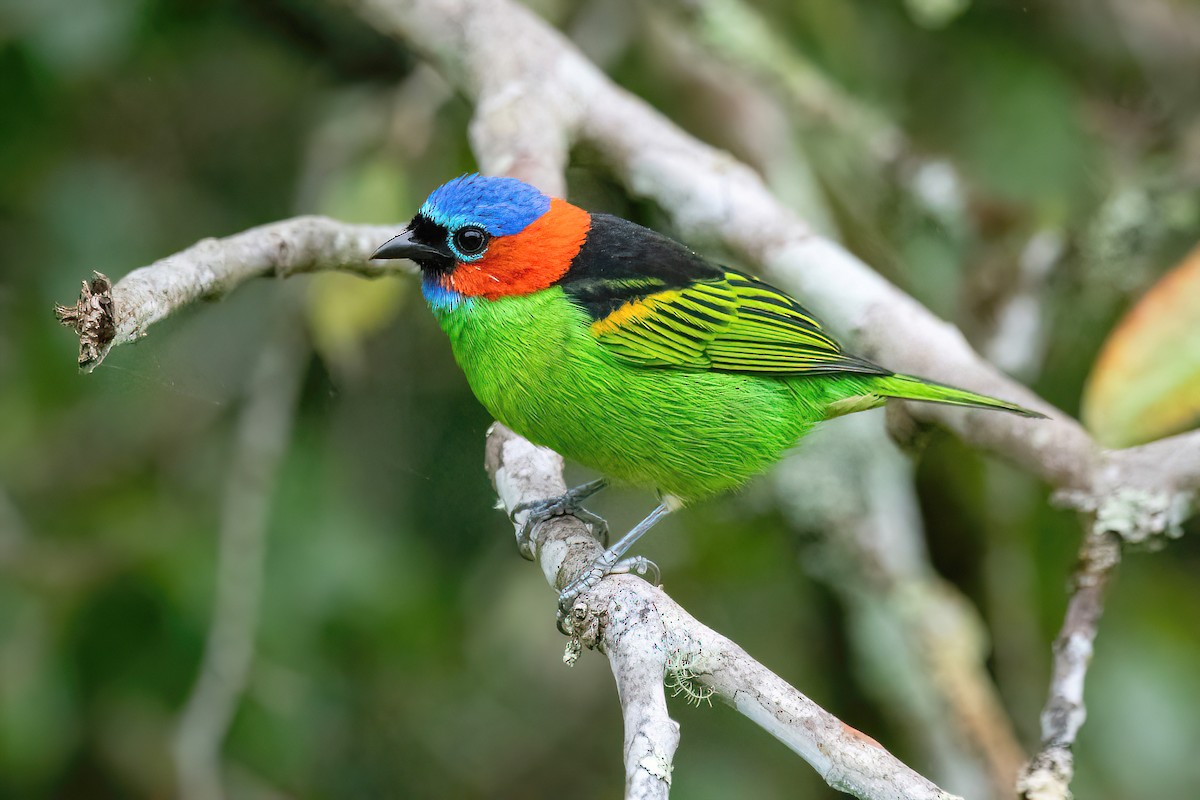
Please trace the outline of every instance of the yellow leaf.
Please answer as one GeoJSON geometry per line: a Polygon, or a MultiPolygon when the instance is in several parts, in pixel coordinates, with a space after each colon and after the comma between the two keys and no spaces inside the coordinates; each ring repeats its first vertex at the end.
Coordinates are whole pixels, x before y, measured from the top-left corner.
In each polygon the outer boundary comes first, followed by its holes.
{"type": "Polygon", "coordinates": [[[1161,278],[1122,319],[1103,345],[1084,390],[1082,413],[1084,424],[1102,444],[1112,447],[1132,446],[1195,427],[1200,421],[1200,247],[1196,248],[1174,269],[1161,278]]]}

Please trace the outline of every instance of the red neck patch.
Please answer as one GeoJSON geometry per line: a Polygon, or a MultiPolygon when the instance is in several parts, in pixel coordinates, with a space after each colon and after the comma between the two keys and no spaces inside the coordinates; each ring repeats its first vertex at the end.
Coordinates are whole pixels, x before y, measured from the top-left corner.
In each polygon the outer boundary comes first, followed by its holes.
{"type": "Polygon", "coordinates": [[[549,287],[566,274],[585,240],[591,225],[590,215],[585,211],[561,199],[553,198],[548,211],[518,234],[493,238],[485,256],[476,261],[461,263],[446,278],[447,287],[465,296],[481,296],[491,301],[506,296],[529,294],[549,287]]]}

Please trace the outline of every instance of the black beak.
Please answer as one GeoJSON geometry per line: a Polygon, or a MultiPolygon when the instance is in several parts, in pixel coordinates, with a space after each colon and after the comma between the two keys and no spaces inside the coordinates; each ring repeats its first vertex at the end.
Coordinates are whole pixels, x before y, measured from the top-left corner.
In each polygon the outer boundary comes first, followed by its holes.
{"type": "Polygon", "coordinates": [[[453,259],[453,255],[444,244],[441,248],[417,242],[412,239],[412,231],[405,231],[385,243],[377,249],[371,257],[372,260],[381,259],[410,259],[416,261],[443,261],[449,259],[453,259]]]}

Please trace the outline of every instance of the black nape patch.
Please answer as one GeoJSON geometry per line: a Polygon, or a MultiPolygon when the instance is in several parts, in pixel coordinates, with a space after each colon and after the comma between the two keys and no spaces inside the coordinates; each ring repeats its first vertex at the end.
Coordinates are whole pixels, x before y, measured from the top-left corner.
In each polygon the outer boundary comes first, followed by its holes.
{"type": "Polygon", "coordinates": [[[623,304],[666,289],[682,288],[698,281],[720,279],[725,272],[680,243],[657,232],[621,218],[606,214],[591,214],[591,226],[584,244],[573,261],[570,270],[558,281],[568,296],[585,309],[593,319],[603,318],[623,304]]]}

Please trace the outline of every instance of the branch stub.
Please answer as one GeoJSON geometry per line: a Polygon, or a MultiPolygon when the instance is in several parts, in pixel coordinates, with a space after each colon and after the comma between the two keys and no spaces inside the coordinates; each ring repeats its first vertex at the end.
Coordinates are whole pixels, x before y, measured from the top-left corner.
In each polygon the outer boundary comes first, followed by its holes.
{"type": "Polygon", "coordinates": [[[113,285],[107,276],[94,270],[92,279],[83,281],[78,302],[72,307],[55,305],[55,314],[61,324],[74,329],[80,340],[78,363],[81,369],[98,360],[115,337],[116,331],[114,306],[111,291],[113,285]]]}

